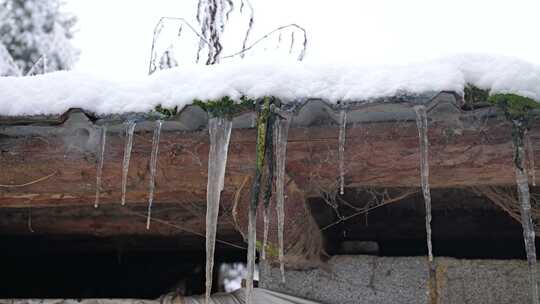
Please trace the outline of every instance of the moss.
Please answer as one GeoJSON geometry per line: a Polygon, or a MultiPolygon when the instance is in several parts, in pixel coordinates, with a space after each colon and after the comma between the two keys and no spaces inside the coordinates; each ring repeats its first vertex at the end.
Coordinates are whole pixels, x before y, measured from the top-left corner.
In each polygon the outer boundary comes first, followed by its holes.
{"type": "Polygon", "coordinates": [[[256,212],[259,201],[259,196],[261,189],[261,183],[265,164],[265,160],[267,145],[267,131],[269,118],[271,114],[270,107],[272,100],[270,97],[265,97],[260,104],[257,104],[257,125],[256,154],[256,159],[255,176],[252,183],[250,212],[256,212]]]}
{"type": "Polygon", "coordinates": [[[475,86],[471,84],[467,84],[464,89],[464,99],[466,104],[474,109],[474,105],[480,103],[485,102],[488,100],[490,91],[486,89],[482,89],[475,86]]]}
{"type": "MultiPolygon", "coordinates": [[[[225,117],[232,118],[233,116],[245,111],[253,110],[255,106],[255,101],[246,97],[241,97],[239,102],[235,101],[227,96],[217,100],[209,100],[205,101],[199,100],[194,100],[192,104],[198,106],[214,117],[225,117]]],[[[166,118],[169,118],[175,116],[179,113],[177,105],[173,108],[165,108],[161,105],[157,105],[154,109],[154,111],[159,113],[166,118]]]]}
{"type": "Polygon", "coordinates": [[[200,107],[212,116],[215,117],[225,117],[232,118],[233,116],[245,111],[253,110],[255,106],[255,101],[246,97],[241,97],[240,102],[236,102],[236,101],[227,96],[215,101],[211,100],[203,101],[199,100],[195,100],[192,104],[200,107]]]}
{"type": "MultiPolygon", "coordinates": [[[[266,252],[265,252],[267,257],[277,258],[279,255],[278,249],[273,246],[269,243],[267,243],[266,246],[266,252]]],[[[256,247],[257,251],[262,252],[263,245],[261,241],[256,241],[256,247]]]]}
{"type": "Polygon", "coordinates": [[[524,145],[524,141],[527,131],[530,127],[534,118],[532,111],[537,108],[540,108],[540,104],[533,99],[514,94],[497,94],[490,96],[489,101],[503,111],[507,119],[512,122],[512,137],[514,149],[513,155],[514,157],[514,164],[516,168],[523,171],[524,157],[523,153],[524,145]]]}
{"type": "Polygon", "coordinates": [[[530,98],[521,96],[516,94],[495,94],[488,98],[489,102],[495,105],[504,112],[506,118],[512,121],[519,121],[527,126],[530,122],[532,118],[532,114],[531,112],[533,109],[540,108],[540,104],[536,101],[530,98]]]}
{"type": "Polygon", "coordinates": [[[257,127],[257,169],[262,171],[264,164],[265,158],[266,144],[267,140],[266,139],[268,123],[269,118],[270,114],[270,98],[264,98],[262,108],[258,116],[257,127]]]}
{"type": "Polygon", "coordinates": [[[167,118],[173,117],[174,116],[178,114],[178,107],[176,106],[173,108],[165,108],[160,104],[155,107],[154,110],[167,118]]]}

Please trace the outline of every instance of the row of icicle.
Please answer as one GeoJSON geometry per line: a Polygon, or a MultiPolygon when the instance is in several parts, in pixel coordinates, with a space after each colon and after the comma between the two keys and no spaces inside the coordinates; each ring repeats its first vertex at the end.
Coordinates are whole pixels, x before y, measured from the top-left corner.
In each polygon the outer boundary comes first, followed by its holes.
{"type": "MultiPolygon", "coordinates": [[[[221,191],[223,190],[226,164],[232,124],[231,120],[221,117],[212,117],[209,121],[210,150],[209,150],[207,196],[206,231],[206,299],[208,303],[212,286],[212,280],[217,224],[221,191]]],[[[529,181],[529,173],[535,185],[533,148],[529,136],[525,133],[520,139],[514,141],[515,158],[521,162],[515,165],[516,181],[521,213],[521,220],[529,271],[529,278],[532,303],[538,304],[538,290],[537,285],[535,235],[531,212],[529,181]],[[529,160],[530,173],[524,165],[526,155],[529,160]]],[[[278,232],[279,259],[282,282],[285,282],[284,257],[284,195],[287,140],[290,121],[290,117],[285,115],[273,124],[273,142],[276,164],[275,170],[276,182],[276,208],[278,232]]],[[[426,108],[422,105],[414,107],[419,138],[420,148],[420,172],[422,192],[425,201],[428,260],[431,268],[433,261],[431,234],[431,198],[429,180],[429,157],[428,124],[426,108]]],[[[151,211],[154,195],[159,143],[162,121],[158,120],[155,124],[150,163],[150,179],[146,228],[150,229],[151,211]]],[[[256,234],[256,223],[251,216],[248,228],[248,258],[247,295],[248,303],[252,303],[253,277],[255,262],[256,234]]],[[[128,171],[136,123],[132,121],[126,124],[126,137],[122,170],[122,189],[121,204],[125,205],[125,201],[128,171]]],[[[340,194],[344,195],[344,166],[347,114],[346,110],[341,110],[339,121],[338,155],[339,167],[339,182],[340,194]]],[[[107,129],[104,125],[101,132],[97,163],[95,208],[99,206],[107,129]]],[[[268,213],[265,207],[264,218],[264,239],[261,254],[261,258],[265,259],[269,224],[268,213]]]]}
{"type": "MultiPolygon", "coordinates": [[[[531,208],[529,182],[529,174],[531,174],[533,186],[536,184],[535,177],[534,159],[532,143],[526,129],[517,121],[512,121],[513,128],[522,130],[518,136],[513,136],[514,156],[514,161],[516,180],[521,217],[521,221],[528,265],[531,303],[535,304],[539,304],[537,280],[537,266],[534,224],[532,219],[531,208]],[[526,154],[527,154],[530,168],[528,173],[525,163],[526,154]]],[[[432,217],[431,212],[431,199],[429,179],[429,152],[427,112],[425,106],[420,105],[414,107],[420,144],[420,161],[421,181],[422,191],[425,203],[426,217],[425,221],[426,227],[427,238],[428,260],[430,268],[429,276],[433,276],[432,271],[434,268],[433,262],[431,222],[432,217]]]]}
{"type": "MultiPolygon", "coordinates": [[[[151,209],[153,204],[155,188],[155,179],[157,168],[159,142],[161,131],[162,121],[158,119],[155,123],[152,144],[152,148],[150,160],[150,178],[147,216],[146,229],[150,230],[151,214],[151,209]]],[[[121,205],[126,205],[126,196],[127,182],[129,166],[133,144],[133,138],[136,122],[132,121],[128,121],[126,124],[126,136],[122,166],[121,197],[121,205]]],[[[97,154],[96,193],[94,207],[99,208],[101,187],[102,183],[102,174],[105,155],[105,151],[107,135],[107,127],[102,125],[101,129],[99,150],[97,154]]]]}

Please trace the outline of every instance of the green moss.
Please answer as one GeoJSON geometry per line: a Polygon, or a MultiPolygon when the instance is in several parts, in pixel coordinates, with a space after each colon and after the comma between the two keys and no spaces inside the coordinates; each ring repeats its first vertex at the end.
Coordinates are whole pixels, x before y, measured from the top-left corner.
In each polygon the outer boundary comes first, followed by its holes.
{"type": "Polygon", "coordinates": [[[270,98],[264,98],[262,108],[258,116],[257,127],[257,149],[256,147],[257,153],[257,169],[262,171],[264,165],[266,148],[266,137],[269,117],[270,115],[270,98]]]}
{"type": "Polygon", "coordinates": [[[204,101],[196,100],[192,104],[200,107],[212,116],[215,117],[226,117],[231,118],[235,115],[248,110],[253,110],[255,106],[255,101],[246,97],[242,97],[239,102],[234,101],[234,100],[227,96],[215,101],[211,100],[204,101]]]}
{"type": "Polygon", "coordinates": [[[257,120],[256,159],[255,176],[252,182],[251,197],[250,212],[256,212],[259,201],[259,195],[261,191],[261,183],[263,175],[263,171],[265,164],[265,160],[267,145],[267,137],[266,139],[269,117],[271,115],[270,106],[271,102],[273,99],[269,97],[265,97],[261,102],[257,104],[257,120]]]}
{"type": "MultiPolygon", "coordinates": [[[[266,252],[265,252],[267,257],[271,257],[276,258],[279,256],[279,252],[277,248],[273,247],[270,243],[267,243],[266,248],[266,252]]],[[[257,251],[262,252],[263,245],[261,241],[256,241],[256,247],[257,251]]]]}
{"type": "Polygon", "coordinates": [[[464,89],[464,99],[466,104],[473,108],[474,108],[474,105],[480,103],[485,102],[488,100],[490,91],[486,89],[482,89],[475,86],[471,84],[467,84],[464,89]]]}
{"type": "Polygon", "coordinates": [[[178,114],[178,107],[176,106],[173,108],[163,108],[162,105],[157,105],[153,110],[168,118],[172,117],[178,114]]]}
{"type": "Polygon", "coordinates": [[[494,94],[488,98],[488,101],[496,106],[503,111],[507,119],[514,121],[516,120],[526,124],[531,121],[532,115],[531,111],[534,109],[540,108],[540,104],[536,101],[530,98],[521,96],[516,94],[494,94]]]}
{"type": "Polygon", "coordinates": [[[496,94],[489,97],[488,101],[496,106],[503,111],[506,117],[512,124],[512,137],[514,149],[513,153],[515,166],[520,170],[524,170],[523,167],[524,161],[523,156],[524,139],[527,131],[531,125],[534,118],[532,112],[532,110],[540,107],[540,104],[533,99],[514,94],[496,94]]]}

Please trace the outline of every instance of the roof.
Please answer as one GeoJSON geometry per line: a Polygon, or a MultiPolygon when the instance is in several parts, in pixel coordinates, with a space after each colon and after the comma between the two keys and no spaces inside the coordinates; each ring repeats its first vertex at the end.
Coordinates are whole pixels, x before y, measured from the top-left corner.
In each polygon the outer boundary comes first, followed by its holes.
{"type": "MultiPolygon", "coordinates": [[[[540,101],[540,66],[509,57],[481,55],[458,55],[428,62],[395,66],[371,66],[294,63],[278,63],[256,64],[248,62],[210,66],[185,66],[160,72],[139,81],[129,82],[112,82],[76,72],[59,72],[29,77],[0,77],[0,116],[60,115],[72,108],[79,108],[99,116],[114,114],[149,113],[158,105],[168,108],[178,107],[182,109],[196,100],[215,100],[227,96],[238,101],[243,96],[251,98],[272,96],[288,103],[302,103],[308,100],[321,100],[329,104],[372,103],[388,97],[415,96],[427,95],[444,91],[452,91],[462,94],[465,85],[471,84],[483,89],[489,89],[493,93],[514,93],[540,101]]],[[[403,98],[409,102],[425,102],[431,98],[403,98]]]]}

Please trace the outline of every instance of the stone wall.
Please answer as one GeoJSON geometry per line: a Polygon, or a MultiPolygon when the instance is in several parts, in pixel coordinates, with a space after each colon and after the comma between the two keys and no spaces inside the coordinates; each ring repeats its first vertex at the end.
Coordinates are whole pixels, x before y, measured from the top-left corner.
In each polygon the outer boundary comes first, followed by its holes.
{"type": "Polygon", "coordinates": [[[425,257],[387,257],[365,256],[335,256],[328,263],[327,270],[317,269],[305,271],[286,271],[286,284],[281,283],[279,268],[262,265],[260,286],[266,288],[329,304],[337,304],[360,303],[365,304],[410,303],[443,304],[530,303],[527,286],[527,262],[518,260],[461,260],[449,258],[436,258],[431,273],[425,257]]]}

